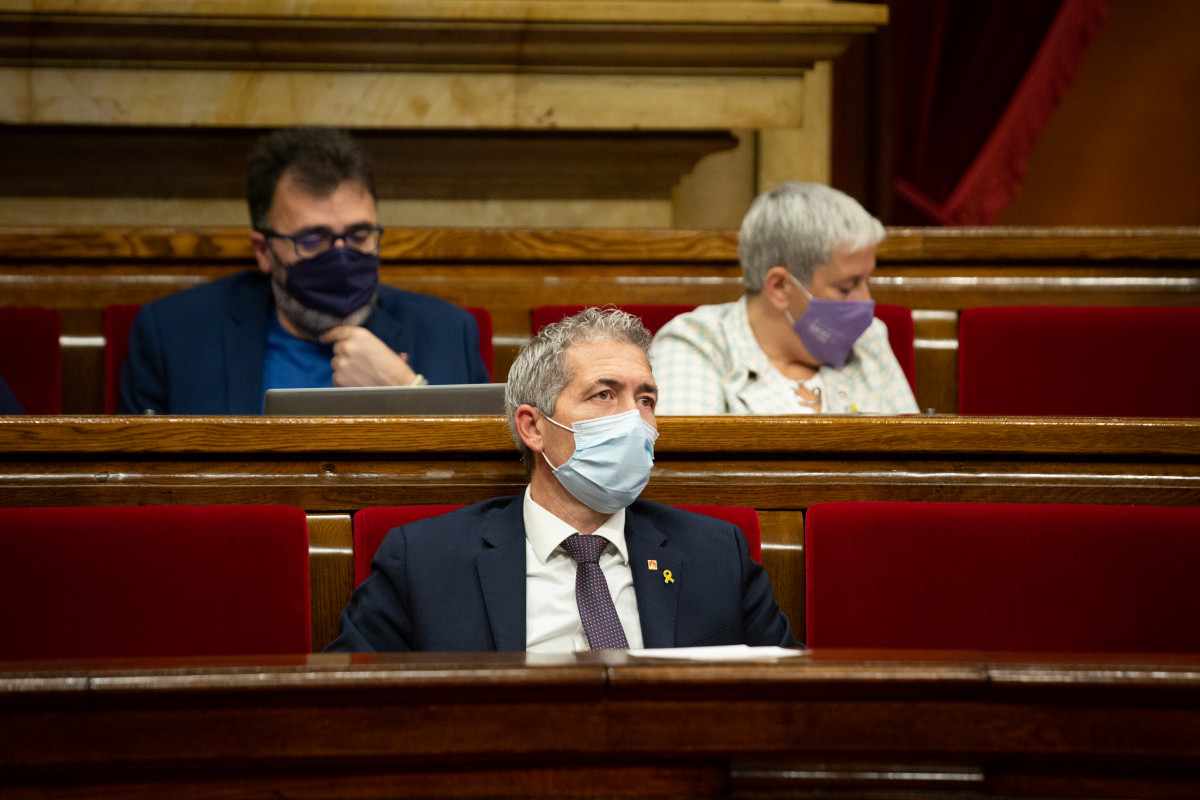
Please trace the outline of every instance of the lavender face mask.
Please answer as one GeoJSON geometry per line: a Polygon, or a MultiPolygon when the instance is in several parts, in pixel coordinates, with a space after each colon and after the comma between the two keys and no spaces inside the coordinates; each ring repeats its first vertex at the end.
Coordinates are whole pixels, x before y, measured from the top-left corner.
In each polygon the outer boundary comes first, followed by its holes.
{"type": "Polygon", "coordinates": [[[841,368],[848,359],[854,344],[872,322],[875,302],[856,300],[830,300],[813,297],[793,275],[788,278],[809,298],[809,305],[799,320],[792,320],[790,313],[785,312],[795,331],[808,351],[819,363],[841,368]]]}

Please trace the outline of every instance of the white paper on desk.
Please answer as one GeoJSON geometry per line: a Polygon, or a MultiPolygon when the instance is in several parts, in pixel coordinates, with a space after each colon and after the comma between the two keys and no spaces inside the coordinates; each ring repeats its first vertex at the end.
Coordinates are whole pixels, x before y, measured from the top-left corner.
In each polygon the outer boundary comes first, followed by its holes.
{"type": "Polygon", "coordinates": [[[804,655],[805,651],[774,646],[753,647],[744,644],[723,646],[643,649],[628,650],[629,655],[637,657],[663,658],[710,661],[734,661],[761,660],[804,655]]]}

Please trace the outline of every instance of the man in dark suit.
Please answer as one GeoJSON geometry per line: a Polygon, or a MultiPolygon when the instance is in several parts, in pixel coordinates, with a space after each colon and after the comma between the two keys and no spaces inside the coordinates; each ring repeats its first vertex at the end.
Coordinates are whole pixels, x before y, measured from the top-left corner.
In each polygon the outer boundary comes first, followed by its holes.
{"type": "Polygon", "coordinates": [[[472,314],[441,300],[379,285],[379,246],[382,229],[377,223],[375,190],[369,164],[359,145],[344,132],[323,128],[297,128],[278,131],[259,140],[248,164],[247,191],[258,271],[235,274],[155,301],[141,309],[131,329],[129,351],[121,376],[120,413],[261,414],[265,391],[271,388],[488,382],[488,375],[479,353],[478,331],[472,314]]]}
{"type": "Polygon", "coordinates": [[[797,646],[786,618],[778,608],[766,573],[750,556],[744,534],[733,524],[635,498],[648,482],[656,433],[654,410],[657,393],[647,354],[651,336],[634,316],[591,308],[542,330],[519,354],[509,373],[505,401],[510,427],[531,481],[521,496],[498,498],[391,530],[376,554],[371,576],[361,585],[342,614],[340,634],[327,650],[347,652],[422,650],[457,651],[518,650],[557,652],[610,648],[671,647],[738,644],[797,646]]]}

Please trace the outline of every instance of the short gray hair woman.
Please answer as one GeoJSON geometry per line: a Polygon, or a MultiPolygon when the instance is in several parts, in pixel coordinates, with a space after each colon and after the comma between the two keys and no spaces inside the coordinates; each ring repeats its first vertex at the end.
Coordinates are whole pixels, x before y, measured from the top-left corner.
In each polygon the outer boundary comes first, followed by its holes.
{"type": "Polygon", "coordinates": [[[821,184],[789,182],[756,198],[745,216],[739,233],[738,252],[746,292],[756,294],[762,290],[766,274],[771,267],[782,265],[804,285],[812,282],[814,268],[830,263],[836,251],[860,252],[877,246],[886,236],[885,227],[852,198],[840,191],[821,184]]]}
{"type": "Polygon", "coordinates": [[[746,294],[737,302],[701,307],[673,319],[659,331],[652,345],[659,389],[658,415],[833,413],[861,412],[914,413],[918,410],[912,390],[889,345],[886,326],[874,317],[868,282],[875,266],[875,250],[886,234],[884,226],[851,197],[831,187],[812,183],[788,182],[756,198],[741,225],[738,249],[746,294]]]}

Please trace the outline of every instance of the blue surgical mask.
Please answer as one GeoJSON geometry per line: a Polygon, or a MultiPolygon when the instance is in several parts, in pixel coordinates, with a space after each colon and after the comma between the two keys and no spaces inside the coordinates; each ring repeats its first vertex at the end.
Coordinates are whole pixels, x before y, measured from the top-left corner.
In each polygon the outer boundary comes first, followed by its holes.
{"type": "Polygon", "coordinates": [[[307,308],[344,318],[368,304],[378,288],[379,276],[379,257],[377,253],[363,252],[351,247],[333,247],[313,257],[296,262],[287,268],[285,291],[307,308]]]}
{"type": "Polygon", "coordinates": [[[548,421],[574,433],[575,451],[567,462],[555,468],[543,451],[543,456],[564,488],[584,505],[600,513],[611,514],[630,505],[647,485],[653,461],[653,446],[658,434],[657,430],[645,421],[637,409],[622,413],[578,422],[569,428],[547,416],[548,421]]]}
{"type": "Polygon", "coordinates": [[[871,324],[874,314],[875,301],[849,300],[831,300],[813,297],[795,277],[789,274],[789,278],[809,299],[809,304],[799,320],[794,320],[785,308],[785,314],[804,346],[819,363],[841,368],[847,362],[854,344],[871,324]]]}

